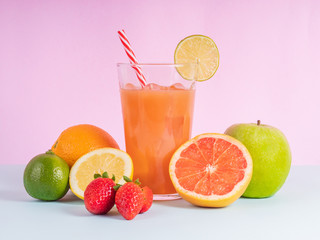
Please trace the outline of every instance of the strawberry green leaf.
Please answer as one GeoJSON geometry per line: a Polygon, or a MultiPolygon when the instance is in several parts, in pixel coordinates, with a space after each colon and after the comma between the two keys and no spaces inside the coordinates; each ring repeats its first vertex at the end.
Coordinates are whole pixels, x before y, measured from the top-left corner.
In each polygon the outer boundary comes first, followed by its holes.
{"type": "Polygon", "coordinates": [[[139,180],[139,178],[134,181],[135,184],[140,185],[141,183],[139,180]]]}
{"type": "Polygon", "coordinates": [[[123,179],[127,182],[132,182],[132,181],[129,177],[125,176],[123,176],[123,179]]]}
{"type": "Polygon", "coordinates": [[[113,187],[115,191],[116,191],[123,185],[117,184],[113,187]]]}
{"type": "Polygon", "coordinates": [[[105,171],[102,175],[103,178],[109,178],[107,171],[106,173],[105,171]]]}
{"type": "Polygon", "coordinates": [[[102,176],[99,174],[94,174],[94,179],[96,179],[102,176]]]}

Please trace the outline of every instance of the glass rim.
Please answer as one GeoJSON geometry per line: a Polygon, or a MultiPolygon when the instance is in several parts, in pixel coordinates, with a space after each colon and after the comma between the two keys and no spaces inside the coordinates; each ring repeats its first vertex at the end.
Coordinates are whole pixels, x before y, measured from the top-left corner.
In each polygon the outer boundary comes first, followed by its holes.
{"type": "Polygon", "coordinates": [[[196,65],[199,63],[195,62],[181,63],[137,63],[139,64],[131,63],[123,63],[121,62],[116,64],[118,67],[123,66],[165,66],[178,67],[182,67],[188,65],[196,65]]]}

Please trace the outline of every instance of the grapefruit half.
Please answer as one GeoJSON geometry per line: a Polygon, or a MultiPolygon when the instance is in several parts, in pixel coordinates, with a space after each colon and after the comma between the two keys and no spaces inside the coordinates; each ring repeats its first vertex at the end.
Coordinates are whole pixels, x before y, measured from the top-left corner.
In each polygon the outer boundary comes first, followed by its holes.
{"type": "Polygon", "coordinates": [[[195,205],[206,207],[224,207],[232,203],[240,197],[246,189],[251,179],[252,173],[252,160],[250,154],[244,145],[239,141],[232,137],[223,134],[211,133],[207,133],[199,135],[183,144],[174,154],[171,159],[169,166],[169,174],[175,188],[182,198],[195,205]]]}

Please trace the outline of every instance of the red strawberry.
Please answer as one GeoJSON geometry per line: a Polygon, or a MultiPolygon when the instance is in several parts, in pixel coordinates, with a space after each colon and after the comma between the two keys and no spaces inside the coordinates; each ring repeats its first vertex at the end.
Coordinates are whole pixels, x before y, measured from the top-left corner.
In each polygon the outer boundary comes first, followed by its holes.
{"type": "Polygon", "coordinates": [[[144,204],[142,208],[139,213],[143,213],[147,211],[148,211],[151,206],[153,202],[153,193],[151,189],[148,187],[146,186],[142,188],[142,191],[144,195],[144,204]]]}
{"type": "MultiPolygon", "coordinates": [[[[110,211],[110,209],[114,206],[115,200],[115,191],[113,187],[115,186],[114,180],[109,178],[106,178],[104,172],[103,176],[103,178],[99,177],[93,180],[87,187],[84,193],[84,200],[85,206],[88,211],[93,214],[105,214],[110,211]]],[[[95,177],[97,177],[96,174],[95,177]]]]}
{"type": "Polygon", "coordinates": [[[115,198],[115,203],[117,208],[119,212],[125,219],[130,220],[134,218],[140,211],[144,203],[144,196],[142,191],[139,185],[137,185],[137,181],[135,182],[128,182],[126,183],[117,190],[115,198]]]}

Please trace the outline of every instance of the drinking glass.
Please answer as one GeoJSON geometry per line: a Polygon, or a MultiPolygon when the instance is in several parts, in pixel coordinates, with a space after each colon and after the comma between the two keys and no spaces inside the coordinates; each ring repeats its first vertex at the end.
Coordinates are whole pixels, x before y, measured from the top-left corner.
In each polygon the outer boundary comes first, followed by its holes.
{"type": "Polygon", "coordinates": [[[173,186],[169,174],[169,163],[172,156],[179,146],[186,142],[190,138],[193,118],[195,91],[195,80],[197,64],[193,63],[179,64],[134,64],[118,63],[117,67],[119,80],[125,138],[126,150],[133,160],[134,170],[134,179],[139,178],[142,186],[146,185],[150,187],[154,194],[154,200],[170,200],[180,198],[173,186]],[[136,68],[140,68],[147,81],[145,86],[140,86],[137,76],[136,68]],[[188,68],[188,80],[182,78],[179,72],[187,70],[188,68]]]}

